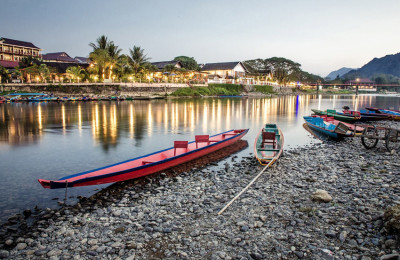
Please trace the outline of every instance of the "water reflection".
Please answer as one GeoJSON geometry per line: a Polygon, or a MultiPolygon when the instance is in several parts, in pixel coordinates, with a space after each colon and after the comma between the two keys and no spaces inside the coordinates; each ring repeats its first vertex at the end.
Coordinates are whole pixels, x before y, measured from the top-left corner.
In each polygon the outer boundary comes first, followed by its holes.
{"type": "MultiPolygon", "coordinates": [[[[54,197],[62,197],[64,191],[52,190],[45,190],[37,183],[37,178],[56,179],[66,175],[92,169],[136,157],[172,146],[173,140],[192,140],[195,134],[213,134],[235,128],[251,128],[245,138],[251,144],[264,123],[271,122],[279,124],[285,136],[285,145],[300,145],[307,144],[312,140],[302,126],[304,121],[302,117],[310,114],[312,108],[326,109],[331,108],[339,108],[348,105],[353,108],[361,109],[366,106],[391,107],[398,109],[399,97],[365,95],[357,97],[353,96],[338,96],[304,95],[273,98],[226,99],[215,98],[181,99],[145,101],[103,102],[41,103],[23,104],[0,104],[0,177],[3,183],[0,195],[3,199],[0,203],[0,214],[6,217],[9,207],[25,208],[37,205],[48,207],[54,197]]],[[[69,191],[72,196],[83,195],[92,192],[99,187],[81,187],[69,191]]],[[[253,150],[251,146],[237,155],[246,155],[253,150]]]]}
{"type": "Polygon", "coordinates": [[[114,103],[107,102],[93,103],[69,103],[5,104],[0,107],[0,145],[6,143],[11,146],[35,144],[47,131],[68,135],[68,129],[77,128],[81,134],[84,127],[90,126],[93,140],[101,144],[105,150],[118,145],[119,139],[126,131],[131,139],[141,140],[145,134],[150,138],[160,126],[166,133],[170,131],[174,133],[182,132],[195,132],[199,126],[203,133],[212,129],[217,132],[232,128],[232,122],[241,122],[245,125],[254,124],[258,125],[264,122],[273,121],[278,117],[284,116],[289,122],[298,117],[300,110],[309,110],[310,100],[318,99],[318,109],[336,108],[345,102],[356,110],[372,104],[380,97],[368,96],[349,96],[345,97],[331,96],[323,99],[322,95],[306,95],[267,99],[196,99],[160,101],[155,102],[141,101],[114,103]],[[326,106],[326,99],[330,105],[326,106]],[[125,123],[129,127],[124,127],[125,123]]]}

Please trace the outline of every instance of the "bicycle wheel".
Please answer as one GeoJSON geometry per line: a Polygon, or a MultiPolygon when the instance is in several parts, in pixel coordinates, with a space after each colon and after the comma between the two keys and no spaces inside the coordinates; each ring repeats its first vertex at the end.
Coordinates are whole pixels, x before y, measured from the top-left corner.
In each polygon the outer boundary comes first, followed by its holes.
{"type": "Polygon", "coordinates": [[[377,131],[374,126],[366,126],[364,130],[361,139],[361,141],[363,145],[366,149],[371,149],[375,147],[376,147],[377,143],[378,143],[379,139],[373,138],[375,136],[376,138],[377,132],[377,131]]]}
{"type": "Polygon", "coordinates": [[[390,130],[386,137],[386,147],[389,152],[393,151],[391,150],[400,151],[400,138],[399,131],[393,129],[391,130],[390,130]]]}

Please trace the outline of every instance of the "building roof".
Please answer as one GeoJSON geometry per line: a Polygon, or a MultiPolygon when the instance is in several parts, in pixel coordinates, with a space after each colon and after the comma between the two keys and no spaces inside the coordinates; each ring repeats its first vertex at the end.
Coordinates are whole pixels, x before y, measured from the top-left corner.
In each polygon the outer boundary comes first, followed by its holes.
{"type": "Polygon", "coordinates": [[[2,66],[6,68],[14,68],[18,66],[19,66],[19,62],[17,61],[12,61],[0,60],[0,66],[2,66]]]}
{"type": "Polygon", "coordinates": [[[3,40],[3,44],[15,45],[18,46],[32,48],[41,49],[30,42],[28,42],[16,40],[11,39],[2,37],[0,39],[2,42],[3,40]]]}
{"type": "Polygon", "coordinates": [[[222,70],[231,70],[235,68],[238,64],[241,64],[245,70],[247,72],[248,72],[246,68],[240,61],[235,61],[237,62],[230,62],[212,63],[207,63],[200,69],[203,71],[222,70]]]}
{"type": "Polygon", "coordinates": [[[172,65],[176,66],[178,63],[181,68],[182,66],[182,65],[180,61],[164,61],[160,62],[154,62],[150,64],[157,66],[158,69],[162,70],[167,65],[172,65]]]}
{"type": "Polygon", "coordinates": [[[80,57],[76,56],[74,59],[80,63],[89,63],[89,58],[84,57],[80,57]]]}
{"type": "Polygon", "coordinates": [[[77,61],[69,56],[66,52],[57,52],[55,53],[48,53],[43,55],[43,60],[48,61],[54,61],[71,62],[76,63],[77,61]]]}

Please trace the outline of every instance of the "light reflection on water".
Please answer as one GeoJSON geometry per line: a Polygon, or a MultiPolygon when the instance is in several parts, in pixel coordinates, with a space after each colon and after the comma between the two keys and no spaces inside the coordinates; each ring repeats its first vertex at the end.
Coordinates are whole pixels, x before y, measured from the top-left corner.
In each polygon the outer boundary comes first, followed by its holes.
{"type": "MultiPolygon", "coordinates": [[[[244,139],[249,141],[249,147],[238,154],[246,157],[253,149],[254,138],[263,124],[270,122],[279,124],[283,131],[286,145],[294,146],[307,144],[313,141],[302,127],[304,115],[309,115],[312,108],[324,109],[342,107],[346,105],[356,109],[361,109],[366,106],[391,107],[398,109],[399,97],[379,96],[330,96],[303,95],[274,98],[251,98],[245,99],[227,98],[177,99],[165,100],[110,102],[35,103],[0,104],[0,177],[2,181],[0,208],[0,214],[5,218],[19,209],[32,208],[36,205],[43,206],[55,206],[54,197],[63,198],[64,190],[45,190],[37,183],[37,178],[58,179],[63,176],[100,167],[146,154],[172,146],[173,140],[193,140],[195,134],[214,134],[234,128],[251,128],[244,139]]],[[[74,188],[69,190],[69,194],[73,196],[81,195],[86,196],[107,185],[74,188]]]]}

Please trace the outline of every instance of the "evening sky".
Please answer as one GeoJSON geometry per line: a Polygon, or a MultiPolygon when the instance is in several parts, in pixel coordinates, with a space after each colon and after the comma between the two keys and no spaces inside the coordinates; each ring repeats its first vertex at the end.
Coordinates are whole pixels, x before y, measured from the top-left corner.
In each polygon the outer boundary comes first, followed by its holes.
{"type": "Polygon", "coordinates": [[[277,56],[291,59],[302,64],[303,70],[323,76],[334,70],[344,67],[358,68],[374,58],[399,52],[400,48],[400,0],[394,0],[329,0],[294,0],[290,1],[222,0],[150,0],[144,1],[112,0],[71,0],[67,1],[51,0],[1,0],[0,22],[1,26],[0,36],[20,40],[29,41],[42,48],[44,53],[64,51],[71,56],[87,56],[91,50],[87,43],[93,42],[103,33],[127,53],[134,45],[143,47],[152,61],[170,60],[177,56],[184,55],[194,57],[199,63],[233,61],[277,56]]]}

